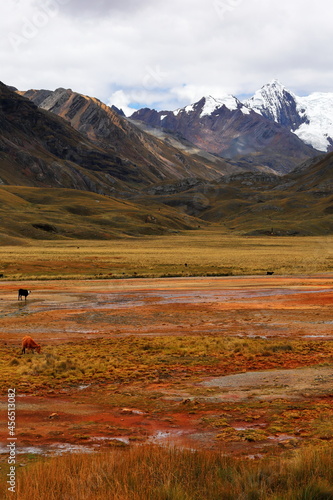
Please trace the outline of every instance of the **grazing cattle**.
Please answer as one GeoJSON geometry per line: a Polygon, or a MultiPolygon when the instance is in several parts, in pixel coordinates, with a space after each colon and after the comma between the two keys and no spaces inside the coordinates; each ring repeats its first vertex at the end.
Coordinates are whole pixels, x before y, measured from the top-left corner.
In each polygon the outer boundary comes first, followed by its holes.
{"type": "Polygon", "coordinates": [[[272,271],[267,271],[267,275],[272,275],[275,273],[272,271]]]}
{"type": "Polygon", "coordinates": [[[29,290],[23,289],[19,289],[18,292],[18,300],[22,299],[22,297],[25,297],[25,301],[27,297],[31,292],[29,290]]]}
{"type": "Polygon", "coordinates": [[[36,350],[39,354],[41,350],[41,346],[34,341],[31,336],[25,336],[22,340],[22,354],[25,354],[25,350],[27,349],[36,350]]]}

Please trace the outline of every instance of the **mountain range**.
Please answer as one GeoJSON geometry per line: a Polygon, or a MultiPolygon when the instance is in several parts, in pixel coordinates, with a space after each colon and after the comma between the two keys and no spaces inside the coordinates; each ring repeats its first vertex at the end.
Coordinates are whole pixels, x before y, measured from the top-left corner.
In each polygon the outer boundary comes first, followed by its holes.
{"type": "MultiPolygon", "coordinates": [[[[265,85],[250,98],[242,102],[232,95],[228,95],[220,98],[210,96],[204,97],[196,103],[174,111],[162,111],[158,112],[145,108],[133,113],[132,118],[145,122],[155,127],[160,127],[183,134],[211,149],[221,156],[230,157],[238,156],[243,153],[263,151],[268,145],[271,155],[281,135],[281,130],[276,127],[272,127],[272,123],[277,124],[298,137],[306,144],[321,152],[329,152],[333,150],[333,93],[323,93],[317,92],[301,97],[297,96],[276,80],[265,85]],[[252,126],[257,129],[252,146],[246,139],[252,126]],[[271,129],[266,120],[258,121],[258,115],[271,122],[271,129]]],[[[286,134],[282,137],[282,141],[294,144],[299,148],[297,141],[286,134]]],[[[295,153],[288,148],[288,153],[295,153]]]]}
{"type": "Polygon", "coordinates": [[[101,148],[121,166],[120,170],[114,175],[134,187],[147,185],[158,182],[192,178],[198,178],[208,180],[216,179],[227,173],[239,172],[247,169],[231,163],[219,157],[211,155],[183,142],[169,139],[163,140],[151,134],[147,133],[131,123],[123,116],[97,99],[74,92],[70,89],[60,88],[54,91],[42,90],[31,90],[19,93],[37,105],[39,109],[49,112],[62,118],[84,137],[90,140],[97,148],[101,148]]]}
{"type": "Polygon", "coordinates": [[[298,97],[274,79],[244,102],[230,95],[219,98],[205,96],[195,103],[173,111],[158,111],[146,108],[136,111],[128,120],[118,108],[107,106],[97,99],[79,94],[69,89],[45,90],[30,90],[19,93],[31,100],[39,107],[64,118],[77,130],[104,148],[113,149],[120,156],[144,169],[147,178],[147,159],[150,164],[151,181],[166,179],[181,173],[179,162],[189,161],[183,157],[183,153],[190,154],[192,163],[185,176],[192,175],[202,178],[213,178],[243,170],[274,172],[284,174],[292,170],[304,160],[333,149],[333,94],[315,93],[305,97],[298,97]],[[199,155],[200,165],[193,166],[199,155]],[[172,145],[178,152],[169,150],[172,145]]]}
{"type": "MultiPolygon", "coordinates": [[[[333,211],[332,178],[333,153],[326,154],[301,140],[300,130],[305,127],[315,133],[317,120],[326,115],[308,105],[301,107],[298,99],[275,80],[243,103],[232,95],[222,98],[204,97],[195,103],[175,111],[140,110],[128,119],[118,109],[107,106],[96,98],[85,96],[68,89],[21,91],[0,83],[0,196],[7,214],[14,199],[18,207],[30,207],[28,230],[17,219],[3,218],[0,228],[15,237],[30,234],[35,238],[84,237],[119,237],[123,235],[162,234],[175,230],[194,228],[202,224],[221,224],[226,230],[247,234],[327,234],[333,231],[332,215],[333,211]],[[108,197],[106,201],[87,196],[89,192],[108,197]],[[122,219],[114,215],[117,210],[128,215],[122,219]],[[82,227],[83,215],[87,229],[80,232],[75,228],[82,227]],[[55,217],[50,205],[64,215],[55,217]],[[96,203],[105,209],[96,211],[96,203]],[[60,225],[60,218],[68,222],[60,225]],[[124,206],[118,200],[127,200],[124,206]]],[[[328,151],[330,138],[329,130],[326,134],[328,151]]]]}
{"type": "Polygon", "coordinates": [[[159,128],[182,137],[204,150],[229,160],[245,162],[249,165],[267,167],[279,173],[287,173],[302,161],[319,153],[311,146],[307,145],[293,133],[285,127],[262,115],[239,101],[236,97],[228,96],[220,100],[209,96],[201,99],[196,103],[174,111],[158,111],[145,108],[134,113],[131,117],[139,126],[142,122],[152,127],[159,128]]]}

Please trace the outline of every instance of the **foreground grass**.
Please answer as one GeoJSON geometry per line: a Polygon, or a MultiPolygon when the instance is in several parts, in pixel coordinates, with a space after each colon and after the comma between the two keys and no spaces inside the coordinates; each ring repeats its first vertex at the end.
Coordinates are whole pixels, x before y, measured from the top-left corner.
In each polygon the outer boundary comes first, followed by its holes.
{"type": "Polygon", "coordinates": [[[123,450],[118,450],[90,455],[70,455],[38,461],[18,470],[16,493],[7,492],[6,498],[25,500],[37,499],[44,500],[164,500],[328,500],[333,498],[333,449],[328,447],[317,449],[308,448],[288,458],[264,460],[256,462],[232,459],[217,452],[206,451],[194,452],[186,450],[168,449],[141,446],[123,450]]]}
{"type": "Polygon", "coordinates": [[[245,237],[226,234],[219,226],[167,236],[132,238],[104,241],[75,240],[27,242],[25,246],[0,246],[0,270],[6,279],[20,280],[26,279],[87,278],[104,278],[143,277],[223,275],[254,275],[266,274],[267,270],[273,271],[277,274],[309,274],[333,271],[333,236],[313,237],[245,237]]]}

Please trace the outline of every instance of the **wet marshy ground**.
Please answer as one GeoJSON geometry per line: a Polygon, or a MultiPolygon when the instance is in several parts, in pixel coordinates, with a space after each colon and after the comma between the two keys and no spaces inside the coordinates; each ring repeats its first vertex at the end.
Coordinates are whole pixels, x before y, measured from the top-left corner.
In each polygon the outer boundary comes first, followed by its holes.
{"type": "MultiPolygon", "coordinates": [[[[333,439],[333,429],[319,432],[313,425],[323,414],[332,419],[333,369],[322,352],[322,366],[312,366],[311,355],[307,357],[307,366],[265,370],[264,363],[260,370],[237,373],[210,373],[209,366],[203,366],[202,375],[188,373],[182,383],[172,379],[143,383],[112,384],[93,382],[42,393],[19,393],[17,400],[17,426],[18,448],[23,453],[56,453],[91,450],[112,446],[127,446],[144,442],[179,445],[191,448],[222,448],[229,452],[255,456],[272,447],[298,446],[300,442],[311,437],[333,439]],[[146,395],[141,405],[137,393],[146,395]],[[282,413],[283,421],[277,419],[282,413]]],[[[22,337],[29,334],[42,346],[42,352],[58,344],[107,338],[176,336],[225,337],[286,341],[298,339],[302,342],[312,339],[330,342],[333,338],[333,275],[287,277],[283,276],[106,280],[81,280],[37,281],[29,283],[2,282],[0,302],[0,342],[5,346],[19,350],[22,337]],[[17,301],[17,290],[20,285],[32,291],[26,301],[17,301]]],[[[0,429],[3,452],[6,442],[7,428],[3,423],[0,429]]],[[[6,398],[1,397],[1,411],[6,409],[6,398]]]]}
{"type": "Polygon", "coordinates": [[[31,334],[43,343],[72,340],[92,335],[112,335],[183,334],[197,332],[244,336],[283,336],[332,337],[332,322],[331,306],[333,302],[332,278],[328,276],[304,277],[269,277],[142,279],[119,280],[43,281],[24,284],[32,291],[26,301],[17,301],[17,284],[13,282],[2,283],[0,302],[0,339],[10,343],[19,343],[23,334],[31,334]]]}

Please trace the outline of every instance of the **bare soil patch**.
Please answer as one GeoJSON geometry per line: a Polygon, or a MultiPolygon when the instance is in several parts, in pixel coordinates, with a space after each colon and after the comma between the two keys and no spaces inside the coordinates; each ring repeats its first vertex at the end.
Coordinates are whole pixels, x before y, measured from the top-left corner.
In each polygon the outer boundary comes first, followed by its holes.
{"type": "Polygon", "coordinates": [[[259,399],[269,397],[274,398],[281,397],[285,398],[291,396],[303,396],[312,392],[318,393],[318,389],[323,392],[332,390],[333,384],[333,366],[328,367],[316,366],[315,367],[265,371],[249,372],[213,378],[203,382],[202,385],[206,387],[215,387],[221,389],[226,394],[236,390],[240,398],[242,394],[246,398],[256,395],[259,399]]]}

